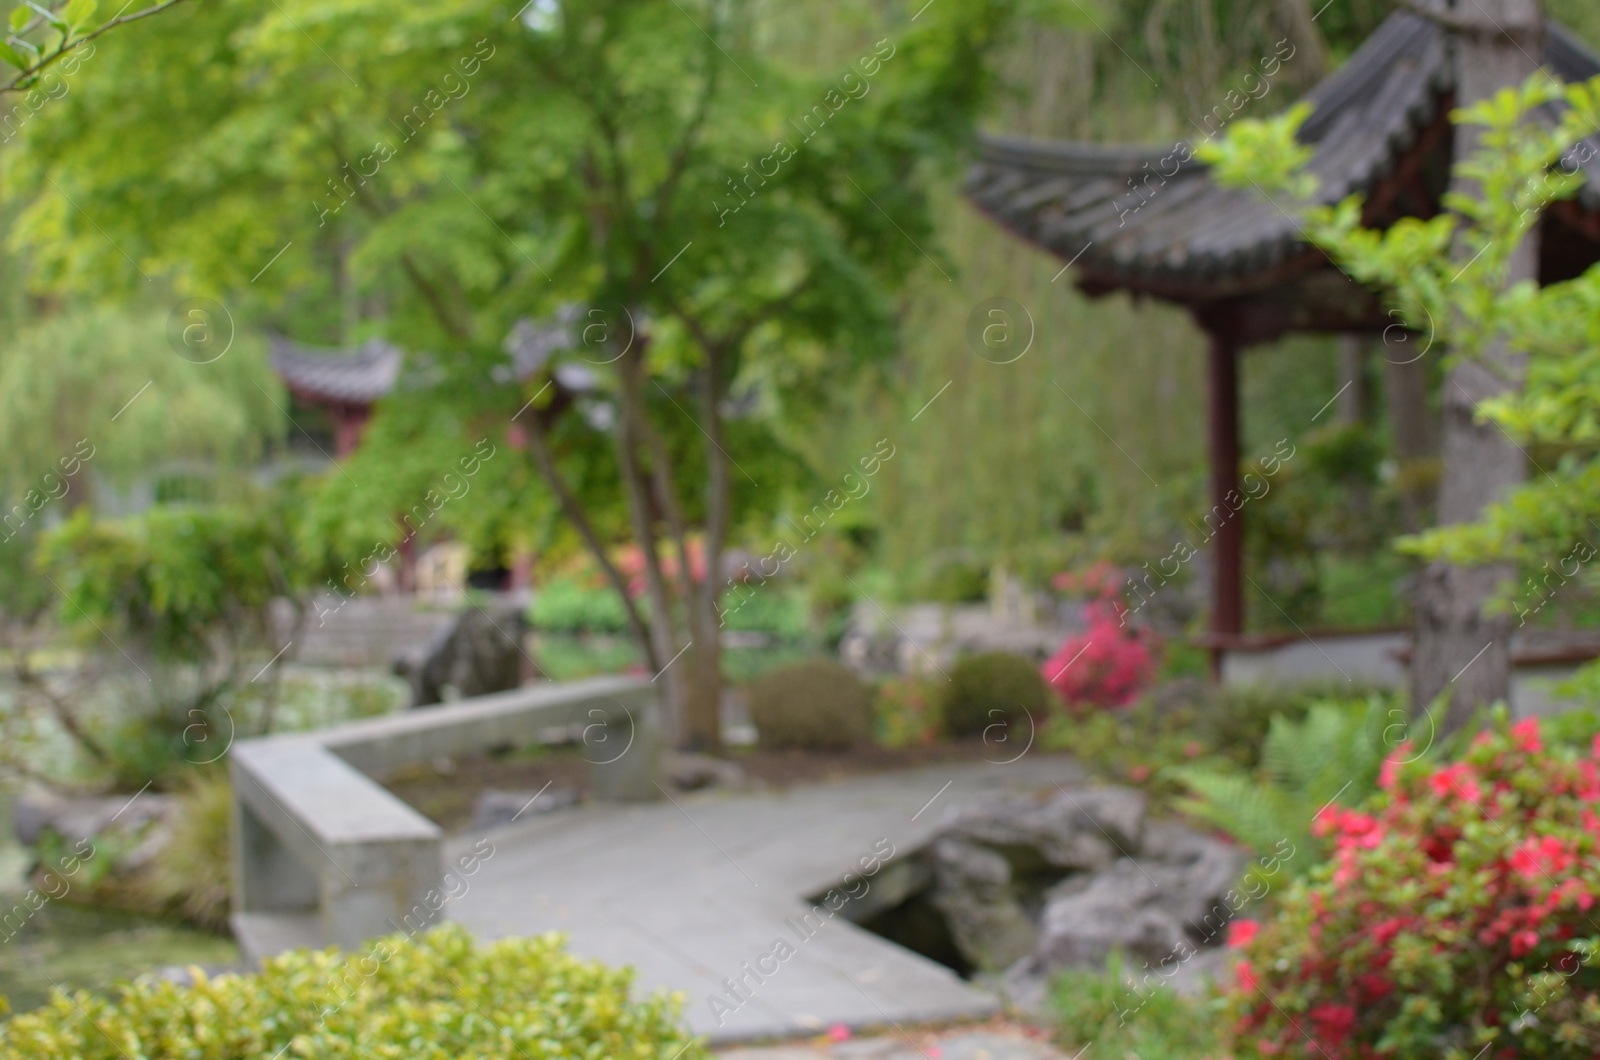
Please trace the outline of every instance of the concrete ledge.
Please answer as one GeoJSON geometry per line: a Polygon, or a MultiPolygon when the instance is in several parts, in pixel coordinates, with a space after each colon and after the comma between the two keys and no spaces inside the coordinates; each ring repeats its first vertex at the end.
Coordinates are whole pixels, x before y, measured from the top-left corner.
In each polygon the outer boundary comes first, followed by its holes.
{"type": "Polygon", "coordinates": [[[623,800],[657,798],[663,737],[656,688],[636,679],[605,678],[554,685],[541,685],[312,732],[242,741],[229,754],[235,800],[233,925],[241,946],[252,961],[306,942],[314,924],[314,944],[352,948],[371,937],[396,930],[443,881],[442,831],[374,780],[408,764],[540,741],[546,734],[580,729],[598,798],[623,800]]]}

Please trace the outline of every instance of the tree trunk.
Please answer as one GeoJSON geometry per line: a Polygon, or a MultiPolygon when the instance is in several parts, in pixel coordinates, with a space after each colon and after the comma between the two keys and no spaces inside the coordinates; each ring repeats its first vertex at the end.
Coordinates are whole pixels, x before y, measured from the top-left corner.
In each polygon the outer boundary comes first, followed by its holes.
{"type": "Polygon", "coordinates": [[[724,451],[721,406],[723,390],[723,358],[721,350],[713,346],[707,349],[707,366],[700,379],[701,409],[707,436],[706,521],[704,557],[706,568],[703,581],[691,598],[692,620],[697,629],[692,678],[693,688],[687,735],[692,746],[708,750],[721,750],[720,713],[722,686],[719,597],[722,584],[721,567],[729,517],[729,467],[724,451]]]}
{"type": "Polygon", "coordinates": [[[1438,449],[1439,427],[1428,402],[1426,362],[1421,355],[1409,353],[1410,343],[1399,347],[1406,359],[1397,359],[1386,349],[1384,388],[1397,465],[1397,485],[1401,500],[1403,525],[1407,533],[1414,533],[1429,525],[1439,476],[1438,449]]]}
{"type": "MultiPolygon", "coordinates": [[[[643,442],[640,429],[642,395],[635,383],[640,364],[618,363],[622,383],[618,392],[617,446],[621,479],[636,545],[640,549],[650,613],[649,635],[662,669],[656,675],[664,680],[667,699],[667,735],[675,743],[682,739],[688,690],[680,671],[674,672],[674,664],[688,643],[680,644],[675,625],[670,590],[659,560],[654,510],[648,478],[638,459],[643,442]]],[[[643,348],[623,356],[621,362],[642,362],[643,348]]]]}
{"type": "MultiPolygon", "coordinates": [[[[1437,697],[1447,697],[1443,712],[1432,720],[1441,735],[1461,728],[1477,708],[1510,696],[1510,615],[1485,615],[1485,606],[1498,583],[1514,573],[1500,565],[1468,569],[1434,561],[1421,573],[1415,598],[1416,637],[1412,671],[1413,710],[1427,710],[1437,697]]],[[[1446,525],[1472,521],[1525,477],[1525,455],[1494,425],[1477,421],[1475,414],[1479,402],[1520,385],[1521,365],[1502,343],[1495,343],[1475,362],[1460,361],[1449,370],[1443,393],[1443,471],[1438,504],[1438,523],[1446,525]]],[[[1471,106],[1507,86],[1519,85],[1537,70],[1532,56],[1541,54],[1541,21],[1537,0],[1457,0],[1454,17],[1474,23],[1480,31],[1454,34],[1457,107],[1471,106]]],[[[1538,235],[1535,228],[1513,255],[1508,283],[1537,277],[1538,235]]],[[[1458,164],[1476,149],[1480,130],[1467,124],[1454,127],[1454,158],[1458,164]]],[[[1463,239],[1453,252],[1465,270],[1483,248],[1463,239]]],[[[1467,195],[1477,191],[1473,183],[1453,174],[1450,190],[1467,195]]]]}

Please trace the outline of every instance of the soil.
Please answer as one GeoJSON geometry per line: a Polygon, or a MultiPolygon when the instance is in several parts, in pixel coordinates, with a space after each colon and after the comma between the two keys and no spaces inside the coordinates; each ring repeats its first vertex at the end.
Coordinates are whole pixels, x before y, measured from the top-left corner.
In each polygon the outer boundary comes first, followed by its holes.
{"type": "MultiPolygon", "coordinates": [[[[472,756],[410,767],[389,777],[385,785],[390,791],[451,834],[469,828],[474,804],[481,791],[492,790],[538,792],[548,784],[551,794],[571,789],[582,799],[588,794],[590,768],[577,747],[547,747],[524,752],[472,756]]],[[[755,789],[780,790],[796,785],[889,772],[942,763],[992,760],[996,749],[977,738],[916,747],[890,749],[871,744],[840,751],[766,750],[751,748],[730,748],[725,757],[740,766],[755,789]]]]}

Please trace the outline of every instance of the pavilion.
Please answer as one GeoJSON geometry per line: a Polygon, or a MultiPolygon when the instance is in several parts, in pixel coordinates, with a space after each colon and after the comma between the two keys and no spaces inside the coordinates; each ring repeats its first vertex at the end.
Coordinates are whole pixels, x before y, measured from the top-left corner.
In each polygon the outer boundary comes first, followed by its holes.
{"type": "MultiPolygon", "coordinates": [[[[1215,512],[1228,513],[1239,488],[1238,368],[1240,351],[1295,331],[1378,336],[1397,324],[1379,295],[1355,284],[1302,237],[1295,220],[1266,197],[1217,187],[1188,144],[1155,147],[1042,142],[986,135],[965,186],[968,199],[1004,227],[1070,264],[1077,287],[1092,298],[1121,290],[1187,308],[1208,339],[1208,403],[1211,494],[1215,512]]],[[[1452,157],[1453,68],[1448,31],[1424,17],[1402,11],[1390,16],[1341,68],[1306,94],[1314,108],[1299,135],[1314,151],[1309,169],[1319,178],[1321,200],[1331,204],[1356,191],[1365,194],[1364,225],[1382,228],[1405,216],[1428,218],[1440,211],[1452,157]]],[[[1597,135],[1579,168],[1588,181],[1574,199],[1553,205],[1541,221],[1540,281],[1572,279],[1600,259],[1600,139],[1597,135]]],[[[1216,529],[1208,644],[1218,667],[1222,651],[1244,646],[1243,508],[1216,529]]],[[[1600,63],[1564,27],[1546,21],[1542,63],[1555,77],[1572,83],[1600,75],[1600,63]]]]}
{"type": "MultiPolygon", "coordinates": [[[[292,427],[332,460],[343,461],[357,450],[366,426],[379,401],[401,386],[426,385],[427,357],[420,357],[415,377],[402,376],[407,357],[400,348],[377,338],[352,347],[313,347],[280,336],[270,338],[270,362],[302,414],[307,410],[332,422],[331,455],[317,439],[317,423],[306,424],[291,408],[292,427]]],[[[564,307],[542,321],[519,320],[503,344],[509,361],[494,368],[490,376],[497,385],[521,385],[542,370],[555,355],[582,347],[576,327],[580,315],[575,307],[564,307]]],[[[562,408],[596,389],[599,379],[587,364],[566,361],[551,368],[555,392],[551,407],[562,408]]],[[[399,583],[405,592],[414,589],[416,557],[409,537],[400,546],[399,583]]],[[[528,586],[532,556],[518,554],[506,576],[506,587],[515,590],[528,586]]],[[[525,427],[513,420],[508,429],[508,445],[519,450],[526,444],[525,427]]],[[[604,415],[587,407],[586,415],[604,415]]]]}

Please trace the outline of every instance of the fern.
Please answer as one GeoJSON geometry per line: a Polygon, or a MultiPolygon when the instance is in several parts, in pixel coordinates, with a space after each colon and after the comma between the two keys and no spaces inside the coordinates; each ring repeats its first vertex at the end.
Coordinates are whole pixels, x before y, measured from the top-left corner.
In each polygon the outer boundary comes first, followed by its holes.
{"type": "MultiPolygon", "coordinates": [[[[1191,794],[1177,803],[1181,811],[1220,828],[1252,850],[1265,854],[1286,840],[1297,851],[1320,846],[1311,833],[1313,820],[1330,801],[1353,807],[1375,792],[1381,763],[1388,751],[1381,738],[1394,703],[1387,697],[1374,695],[1355,701],[1323,700],[1312,705],[1300,722],[1278,715],[1272,718],[1261,751],[1261,765],[1255,776],[1193,767],[1178,768],[1172,772],[1191,794]]],[[[1298,875],[1316,860],[1302,855],[1287,860],[1291,873],[1298,875]]]]}

